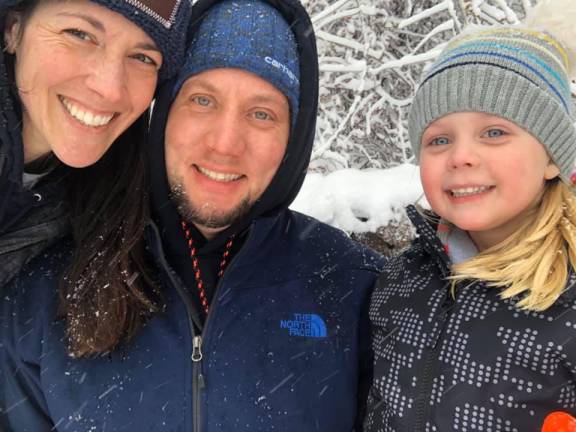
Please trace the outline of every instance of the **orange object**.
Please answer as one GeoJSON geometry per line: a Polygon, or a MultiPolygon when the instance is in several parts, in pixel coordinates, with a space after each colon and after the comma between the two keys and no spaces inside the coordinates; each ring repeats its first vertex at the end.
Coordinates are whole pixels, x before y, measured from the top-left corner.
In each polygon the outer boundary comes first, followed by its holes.
{"type": "Polygon", "coordinates": [[[576,432],[576,419],[570,415],[564,412],[557,411],[552,413],[547,416],[545,420],[542,428],[542,432],[576,432]]]}

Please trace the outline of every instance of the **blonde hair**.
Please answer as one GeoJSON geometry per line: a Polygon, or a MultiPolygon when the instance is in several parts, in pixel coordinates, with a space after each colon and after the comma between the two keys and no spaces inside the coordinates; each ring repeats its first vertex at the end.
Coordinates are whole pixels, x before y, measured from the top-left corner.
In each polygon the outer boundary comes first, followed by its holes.
{"type": "Polygon", "coordinates": [[[480,253],[471,259],[453,266],[452,285],[453,293],[458,282],[472,279],[485,281],[487,286],[502,289],[500,296],[505,299],[513,298],[517,300],[517,307],[532,311],[542,311],[554,304],[564,291],[569,275],[569,268],[576,268],[576,202],[574,193],[570,186],[558,180],[547,184],[539,204],[529,211],[523,224],[515,233],[500,243],[480,253]]]}

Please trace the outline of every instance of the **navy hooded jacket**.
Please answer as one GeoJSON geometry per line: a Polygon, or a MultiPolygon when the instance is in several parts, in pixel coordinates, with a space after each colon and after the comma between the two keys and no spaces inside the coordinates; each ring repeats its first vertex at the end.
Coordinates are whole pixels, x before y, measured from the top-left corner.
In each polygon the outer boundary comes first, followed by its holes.
{"type": "MultiPolygon", "coordinates": [[[[4,51],[0,49],[0,288],[8,281],[17,274],[21,267],[57,239],[65,234],[68,229],[67,210],[60,199],[61,194],[57,182],[42,182],[33,188],[25,188],[23,184],[24,156],[22,141],[22,125],[20,101],[15,87],[12,67],[4,51]]],[[[0,33],[4,34],[4,19],[7,10],[22,0],[0,0],[0,33]]]]}
{"type": "MultiPolygon", "coordinates": [[[[146,235],[152,264],[163,291],[165,310],[152,318],[131,343],[101,358],[73,359],[66,352],[63,323],[55,319],[58,300],[58,280],[71,251],[68,244],[62,243],[29,266],[8,290],[0,304],[1,370],[0,427],[20,432],[69,431],[300,431],[350,432],[361,427],[364,401],[371,378],[371,356],[367,309],[370,292],[383,263],[380,256],[349,239],[344,233],[303,215],[286,210],[303,182],[313,143],[318,90],[316,49],[309,19],[297,0],[271,0],[292,26],[297,37],[301,58],[302,97],[297,123],[282,164],[266,192],[248,216],[230,228],[247,233],[245,241],[220,280],[206,322],[199,319],[181,268],[172,263],[184,239],[176,234],[180,219],[168,196],[162,138],[171,96],[171,86],[164,86],[159,93],[152,128],[152,189],[154,218],[146,235]]],[[[210,0],[196,4],[197,15],[215,2],[210,0]]]]}

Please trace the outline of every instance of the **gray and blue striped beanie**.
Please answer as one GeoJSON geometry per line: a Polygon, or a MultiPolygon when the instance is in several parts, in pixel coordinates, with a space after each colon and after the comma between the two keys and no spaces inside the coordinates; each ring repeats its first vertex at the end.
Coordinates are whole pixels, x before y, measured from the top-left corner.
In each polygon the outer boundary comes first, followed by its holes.
{"type": "Polygon", "coordinates": [[[186,36],[192,9],[191,0],[90,0],[122,15],[143,29],[155,42],[163,55],[163,63],[159,74],[161,79],[169,78],[175,76],[184,60],[186,36]]]}
{"type": "Polygon", "coordinates": [[[546,33],[529,29],[508,27],[494,27],[456,38],[449,44],[425,75],[414,97],[409,117],[409,134],[413,150],[418,158],[423,131],[434,121],[446,115],[457,112],[482,112],[499,116],[515,123],[530,133],[543,144],[565,180],[569,179],[573,169],[576,156],[576,130],[574,126],[574,112],[568,75],[569,61],[567,52],[556,39],[546,33]]]}
{"type": "Polygon", "coordinates": [[[173,92],[174,98],[188,78],[204,71],[219,68],[239,68],[250,72],[269,82],[281,91],[288,99],[291,110],[292,125],[294,125],[299,106],[300,74],[298,49],[294,34],[289,25],[280,13],[267,3],[257,0],[225,0],[216,4],[204,15],[188,50],[185,62],[176,81],[173,92]]]}

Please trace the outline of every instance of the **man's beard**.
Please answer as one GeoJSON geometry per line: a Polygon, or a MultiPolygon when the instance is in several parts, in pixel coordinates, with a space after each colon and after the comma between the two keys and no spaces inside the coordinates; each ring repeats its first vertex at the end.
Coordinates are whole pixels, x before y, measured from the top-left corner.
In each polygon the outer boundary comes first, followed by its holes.
{"type": "Polygon", "coordinates": [[[217,209],[210,203],[206,203],[201,206],[197,206],[190,201],[182,183],[178,182],[174,183],[170,182],[171,198],[176,205],[179,213],[184,220],[195,225],[213,229],[225,228],[231,225],[242,217],[247,214],[250,209],[251,205],[250,201],[248,197],[244,197],[240,203],[235,207],[227,212],[217,209]]]}

